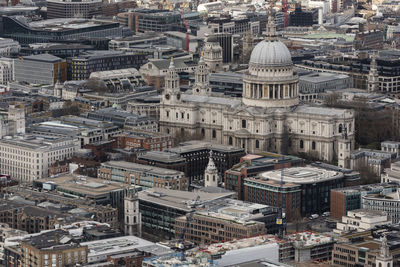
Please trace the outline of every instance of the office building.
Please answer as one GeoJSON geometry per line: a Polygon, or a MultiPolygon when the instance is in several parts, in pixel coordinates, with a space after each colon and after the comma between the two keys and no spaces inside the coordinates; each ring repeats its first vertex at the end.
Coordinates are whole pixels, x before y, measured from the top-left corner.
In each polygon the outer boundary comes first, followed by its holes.
{"type": "Polygon", "coordinates": [[[47,20],[34,21],[27,23],[22,23],[19,21],[20,17],[3,17],[3,37],[11,38],[17,41],[21,44],[42,43],[65,41],[73,42],[73,39],[77,41],[82,38],[109,38],[122,37],[123,35],[122,27],[117,22],[113,22],[98,20],[92,20],[76,18],[51,19],[47,20]]]}
{"type": "Polygon", "coordinates": [[[146,55],[120,51],[98,50],[95,51],[87,51],[81,54],[77,57],[69,58],[67,59],[68,69],[68,79],[75,80],[82,80],[89,79],[92,72],[99,71],[104,71],[129,68],[133,68],[140,69],[138,68],[148,61],[146,55]]]}
{"type": "MultiPolygon", "coordinates": [[[[162,33],[152,32],[146,32],[142,33],[139,33],[135,35],[129,37],[114,39],[109,42],[109,50],[129,50],[129,48],[139,48],[142,46],[150,46],[167,45],[167,39],[162,33]]],[[[118,13],[117,20],[121,21],[121,25],[132,27],[128,25],[128,22],[122,22],[120,18],[126,14],[133,14],[130,12],[126,13],[118,13]]]]}
{"type": "Polygon", "coordinates": [[[92,72],[89,78],[92,78],[102,80],[107,87],[109,91],[114,93],[125,92],[133,91],[134,88],[143,86],[145,85],[145,81],[142,75],[138,71],[137,69],[133,68],[126,68],[122,69],[105,71],[100,71],[92,72]]]}
{"type": "Polygon", "coordinates": [[[31,182],[38,179],[48,177],[49,175],[49,166],[57,161],[71,158],[74,152],[79,146],[76,139],[66,138],[61,138],[39,137],[31,135],[26,135],[22,136],[8,137],[7,138],[0,140],[0,173],[6,174],[10,174],[13,179],[16,179],[22,182],[31,182]]]}
{"type": "Polygon", "coordinates": [[[12,39],[4,38],[0,38],[0,57],[8,57],[16,55],[20,52],[21,47],[20,44],[12,39]]]}
{"type": "Polygon", "coordinates": [[[30,43],[29,45],[21,48],[20,56],[25,56],[41,54],[49,54],[65,59],[69,57],[77,57],[82,53],[89,50],[93,50],[96,48],[92,45],[77,43],[30,43]]]}
{"type": "Polygon", "coordinates": [[[139,116],[139,115],[122,110],[111,107],[107,107],[109,108],[104,108],[93,111],[87,113],[87,118],[89,119],[106,122],[111,122],[115,125],[126,130],[141,131],[146,131],[157,132],[158,126],[157,122],[154,120],[144,116],[139,116]]]}
{"type": "Polygon", "coordinates": [[[343,216],[346,216],[348,211],[359,209],[363,208],[362,203],[362,197],[369,194],[376,195],[380,194],[385,195],[389,193],[397,192],[398,185],[394,184],[371,184],[369,185],[363,185],[332,189],[331,192],[330,207],[331,217],[335,218],[340,220],[343,216]]]}
{"type": "Polygon", "coordinates": [[[14,72],[15,80],[19,82],[25,82],[33,84],[46,85],[55,85],[59,76],[62,83],[66,80],[66,74],[67,66],[66,61],[58,57],[48,54],[43,54],[39,55],[34,55],[21,58],[14,60],[14,72]]]}
{"type": "Polygon", "coordinates": [[[399,266],[400,249],[398,245],[400,239],[398,226],[393,226],[382,226],[368,231],[345,234],[346,235],[341,236],[341,240],[335,244],[332,253],[332,261],[329,265],[334,267],[351,266],[361,266],[370,267],[389,266],[387,267],[399,266]],[[382,265],[382,258],[386,259],[384,260],[382,265]]]}
{"type": "Polygon", "coordinates": [[[224,172],[239,162],[241,157],[245,155],[245,153],[243,149],[230,146],[226,146],[210,142],[194,140],[195,141],[189,141],[182,143],[175,147],[168,149],[168,151],[176,154],[185,159],[188,164],[187,167],[188,172],[187,176],[190,185],[196,184],[202,180],[204,175],[204,171],[207,165],[210,151],[213,151],[213,157],[218,173],[219,177],[224,177],[224,172]]]}
{"type": "Polygon", "coordinates": [[[397,153],[397,157],[399,157],[400,155],[400,142],[392,141],[383,141],[385,142],[381,142],[381,150],[387,152],[393,152],[397,153]]]}
{"type": "Polygon", "coordinates": [[[361,197],[361,208],[374,211],[382,211],[387,213],[391,218],[392,222],[396,224],[400,222],[400,200],[399,189],[395,190],[397,191],[392,192],[388,192],[376,194],[367,194],[361,197]]]}
{"type": "Polygon", "coordinates": [[[101,163],[101,167],[98,170],[98,177],[105,180],[115,181],[142,186],[144,188],[167,188],[177,190],[187,190],[187,181],[184,173],[179,171],[151,166],[134,163],[123,161],[110,161],[101,163]]]}
{"type": "Polygon", "coordinates": [[[66,18],[79,18],[90,19],[94,17],[102,14],[102,0],[82,0],[78,1],[68,0],[46,0],[47,6],[47,19],[66,18]]]}
{"type": "Polygon", "coordinates": [[[285,169],[284,174],[279,170],[267,171],[259,174],[258,176],[246,178],[244,183],[245,201],[266,204],[275,207],[282,207],[285,211],[288,221],[300,216],[304,216],[316,213],[321,213],[329,210],[330,204],[330,189],[339,188],[343,187],[345,183],[345,178],[343,173],[311,166],[293,167],[285,169]],[[281,176],[283,174],[283,187],[280,186],[281,176]]]}
{"type": "Polygon", "coordinates": [[[265,171],[279,169],[284,166],[286,168],[296,166],[303,166],[305,162],[301,159],[293,156],[286,156],[282,157],[282,155],[272,154],[265,156],[248,154],[240,159],[240,163],[236,164],[231,168],[225,171],[224,178],[224,185],[227,190],[235,191],[239,200],[245,200],[245,189],[244,182],[246,178],[256,176],[260,173],[265,171]]]}
{"type": "Polygon", "coordinates": [[[309,11],[303,11],[301,5],[300,1],[299,3],[296,3],[296,7],[294,12],[292,12],[289,14],[290,18],[290,25],[293,26],[311,26],[314,24],[313,17],[313,13],[309,11]]]}
{"type": "Polygon", "coordinates": [[[311,73],[311,74],[299,76],[299,96],[300,100],[314,102],[322,99],[325,92],[330,91],[334,91],[340,89],[347,89],[353,87],[353,81],[348,75],[327,73],[311,73]]]}
{"type": "Polygon", "coordinates": [[[172,138],[170,135],[162,134],[157,132],[143,131],[131,131],[129,132],[124,132],[120,134],[114,136],[113,138],[116,142],[117,147],[125,149],[130,149],[143,148],[149,151],[162,151],[171,147],[172,143],[172,138]]]}
{"type": "Polygon", "coordinates": [[[25,134],[25,110],[19,106],[11,105],[9,105],[7,110],[3,111],[0,111],[0,139],[1,139],[7,136],[12,136],[18,134],[25,134]]]}
{"type": "Polygon", "coordinates": [[[359,149],[351,152],[349,162],[350,160],[350,168],[356,170],[364,168],[368,168],[372,171],[379,176],[383,172],[384,168],[389,168],[392,161],[396,160],[397,156],[397,152],[387,152],[380,150],[376,150],[360,148],[359,149]]]}
{"type": "Polygon", "coordinates": [[[68,232],[63,230],[53,230],[55,231],[44,232],[37,235],[31,235],[21,241],[21,266],[62,266],[79,264],[83,264],[87,263],[88,252],[88,248],[86,245],[82,245],[73,241],[68,232]]]}
{"type": "Polygon", "coordinates": [[[337,223],[337,227],[333,231],[340,234],[351,232],[361,232],[365,231],[370,230],[377,226],[391,224],[392,222],[391,218],[385,213],[387,212],[362,209],[358,209],[356,210],[348,211],[346,216],[343,216],[340,222],[337,223]]]}
{"type": "MultiPolygon", "coordinates": [[[[203,211],[199,211],[194,213],[191,221],[189,225],[189,231],[186,232],[185,237],[185,241],[190,241],[196,244],[207,244],[233,240],[234,239],[248,238],[265,233],[265,228],[263,223],[250,220],[243,221],[238,217],[233,215],[216,212],[203,211]]],[[[179,239],[186,225],[187,215],[175,219],[175,237],[179,239]]]]}
{"type": "Polygon", "coordinates": [[[149,165],[179,171],[184,172],[186,177],[188,177],[189,172],[187,167],[188,163],[186,159],[174,153],[165,151],[149,151],[137,156],[136,162],[140,164],[149,165]]]}
{"type": "Polygon", "coordinates": [[[128,20],[128,24],[133,31],[138,32],[154,31],[155,32],[163,32],[177,30],[181,28],[183,30],[184,27],[181,23],[182,20],[181,15],[178,11],[173,11],[153,9],[135,9],[131,11],[133,16],[128,20]]]}
{"type": "Polygon", "coordinates": [[[201,196],[198,203],[205,204],[209,203],[211,204],[220,199],[224,201],[228,198],[232,197],[235,193],[226,192],[218,193],[196,192],[179,191],[160,188],[153,188],[142,191],[138,193],[140,211],[142,215],[143,231],[154,235],[155,236],[169,238],[174,238],[176,233],[174,226],[175,222],[175,218],[185,215],[192,210],[193,203],[197,196],[201,196]]]}
{"type": "Polygon", "coordinates": [[[0,58],[0,84],[2,85],[6,85],[11,82],[15,80],[14,64],[14,60],[13,59],[5,58],[0,58]]]}

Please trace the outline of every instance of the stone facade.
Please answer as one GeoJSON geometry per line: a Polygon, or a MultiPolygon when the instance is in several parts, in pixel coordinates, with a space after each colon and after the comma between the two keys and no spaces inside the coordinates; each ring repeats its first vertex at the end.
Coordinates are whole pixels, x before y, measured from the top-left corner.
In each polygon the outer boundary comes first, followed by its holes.
{"type": "Polygon", "coordinates": [[[267,37],[254,48],[250,58],[249,68],[243,78],[243,99],[227,97],[213,96],[209,84],[209,72],[202,58],[195,72],[195,82],[192,93],[180,94],[179,79],[173,61],[167,73],[165,86],[160,107],[160,128],[162,132],[173,134],[200,134],[205,140],[243,148],[248,152],[272,151],[280,153],[305,153],[322,160],[331,161],[335,159],[341,154],[344,162],[350,156],[348,152],[354,145],[354,113],[350,110],[300,105],[298,98],[298,77],[293,68],[290,52],[284,44],[277,39],[272,15],[267,26],[267,37]],[[349,149],[339,152],[340,147],[349,149]]]}

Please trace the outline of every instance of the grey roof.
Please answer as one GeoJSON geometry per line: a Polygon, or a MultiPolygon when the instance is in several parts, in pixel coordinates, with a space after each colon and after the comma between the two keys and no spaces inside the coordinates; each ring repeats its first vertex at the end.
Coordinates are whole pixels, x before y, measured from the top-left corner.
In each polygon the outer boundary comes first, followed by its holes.
{"type": "Polygon", "coordinates": [[[194,141],[189,141],[181,143],[179,146],[172,148],[168,149],[168,151],[178,153],[180,154],[194,151],[206,149],[209,150],[225,152],[236,152],[245,151],[241,148],[238,148],[233,146],[225,145],[214,143],[204,141],[196,140],[192,140],[194,141]]]}
{"type": "Polygon", "coordinates": [[[49,54],[45,53],[43,54],[34,55],[23,57],[23,60],[31,60],[45,62],[53,63],[62,61],[64,60],[56,56],[49,54]]]}
{"type": "Polygon", "coordinates": [[[193,209],[190,205],[199,195],[200,197],[199,202],[203,204],[205,203],[212,202],[218,199],[230,198],[233,194],[232,192],[218,193],[196,192],[183,191],[166,189],[162,188],[151,188],[146,190],[145,190],[138,193],[139,200],[154,203],[156,203],[161,206],[170,207],[187,212],[191,211],[193,209]]]}
{"type": "Polygon", "coordinates": [[[185,158],[183,158],[178,154],[172,152],[162,151],[149,151],[144,154],[139,156],[138,155],[138,159],[143,159],[154,160],[162,162],[167,162],[171,163],[176,162],[184,162],[185,160],[185,158]]]}
{"type": "Polygon", "coordinates": [[[335,116],[338,116],[343,117],[345,114],[347,110],[345,109],[341,109],[322,107],[309,106],[303,105],[299,105],[295,110],[296,113],[308,114],[313,115],[335,116]]]}
{"type": "Polygon", "coordinates": [[[210,104],[223,105],[229,106],[232,108],[236,106],[241,104],[241,99],[237,99],[226,97],[203,96],[188,94],[183,94],[182,96],[182,100],[186,102],[206,103],[210,104]]]}
{"type": "Polygon", "coordinates": [[[184,175],[184,173],[179,171],[163,168],[152,166],[140,164],[124,161],[109,161],[101,164],[104,167],[118,168],[122,168],[127,170],[131,170],[135,172],[140,172],[153,173],[163,175],[184,175]]]}
{"type": "Polygon", "coordinates": [[[337,80],[346,79],[350,77],[348,75],[332,73],[312,73],[312,74],[300,76],[299,79],[299,81],[304,81],[312,83],[320,83],[332,81],[337,80]]]}
{"type": "MultiPolygon", "coordinates": [[[[150,62],[155,65],[158,69],[164,70],[169,68],[170,64],[170,60],[166,59],[161,59],[163,60],[151,60],[150,62]]],[[[191,60],[187,58],[177,58],[175,59],[174,60],[174,64],[177,69],[185,68],[189,67],[190,64],[187,63],[191,60]]]]}

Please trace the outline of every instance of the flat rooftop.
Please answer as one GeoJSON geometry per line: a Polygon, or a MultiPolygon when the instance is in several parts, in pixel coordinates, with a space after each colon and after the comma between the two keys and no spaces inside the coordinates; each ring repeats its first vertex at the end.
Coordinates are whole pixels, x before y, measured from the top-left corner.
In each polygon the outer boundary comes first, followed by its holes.
{"type": "Polygon", "coordinates": [[[379,183],[375,184],[361,185],[348,187],[332,189],[330,189],[337,192],[341,192],[346,194],[366,192],[366,193],[371,192],[376,192],[384,190],[384,189],[389,190],[393,190],[398,188],[398,184],[382,183],[379,183]]]}
{"type": "Polygon", "coordinates": [[[170,207],[176,209],[182,210],[189,213],[192,209],[192,205],[197,196],[200,196],[199,203],[207,203],[212,202],[219,199],[229,198],[235,194],[232,192],[216,193],[196,192],[182,191],[165,189],[161,188],[151,188],[138,193],[139,199],[145,201],[155,203],[162,206],[170,207]]]}
{"type": "Polygon", "coordinates": [[[30,22],[29,27],[34,30],[48,31],[55,32],[67,31],[72,30],[99,26],[111,24],[115,24],[120,25],[117,23],[97,20],[93,20],[77,18],[59,18],[55,19],[50,19],[38,21],[30,22]]]}
{"type": "Polygon", "coordinates": [[[332,81],[337,80],[346,79],[350,77],[347,75],[342,74],[324,73],[312,73],[312,74],[300,76],[299,79],[299,81],[314,83],[320,83],[332,81]]]}
{"type": "Polygon", "coordinates": [[[53,145],[63,141],[72,140],[69,138],[52,137],[46,136],[41,136],[29,135],[26,135],[22,136],[13,136],[15,137],[6,136],[4,139],[0,140],[0,144],[4,144],[13,146],[26,148],[31,149],[48,149],[53,145]]]}
{"type": "Polygon", "coordinates": [[[150,252],[155,255],[163,255],[167,254],[172,253],[172,250],[168,248],[143,239],[136,236],[121,236],[123,237],[112,238],[94,241],[86,242],[81,243],[81,246],[88,246],[88,258],[92,257],[118,254],[127,253],[131,252],[135,250],[150,252]]]}
{"type": "Polygon", "coordinates": [[[193,140],[195,141],[190,141],[181,143],[179,146],[172,148],[168,149],[168,151],[174,152],[179,154],[184,153],[192,152],[204,149],[222,152],[244,152],[244,150],[243,149],[227,145],[222,145],[220,144],[203,141],[197,140],[193,140]]]}
{"type": "Polygon", "coordinates": [[[75,192],[90,198],[98,198],[108,194],[112,191],[116,190],[120,190],[130,188],[134,188],[134,186],[127,185],[122,183],[105,180],[85,176],[65,175],[61,175],[54,178],[50,178],[40,179],[36,181],[45,184],[51,184],[55,185],[60,189],[64,189],[68,191],[75,192]]]}
{"type": "MultiPolygon", "coordinates": [[[[302,184],[307,184],[326,181],[331,180],[343,178],[343,173],[335,171],[320,168],[309,166],[303,167],[294,167],[285,169],[284,174],[283,180],[285,183],[302,184]]],[[[269,171],[259,174],[259,178],[271,180],[276,182],[280,182],[282,173],[281,170],[272,170],[274,171],[269,171]]]]}
{"type": "Polygon", "coordinates": [[[135,163],[124,161],[109,161],[107,162],[101,163],[102,167],[111,168],[122,169],[134,172],[153,174],[165,175],[168,176],[184,176],[184,173],[179,171],[163,168],[152,166],[135,163]]]}

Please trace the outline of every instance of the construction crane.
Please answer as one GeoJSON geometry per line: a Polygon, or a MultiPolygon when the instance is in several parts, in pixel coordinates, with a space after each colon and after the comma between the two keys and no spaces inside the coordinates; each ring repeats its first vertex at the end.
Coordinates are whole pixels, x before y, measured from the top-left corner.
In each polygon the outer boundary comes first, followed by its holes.
{"type": "Polygon", "coordinates": [[[287,9],[288,11],[287,4],[287,0],[282,0],[282,6],[284,13],[284,27],[285,27],[289,26],[286,24],[288,24],[287,9]]]}
{"type": "Polygon", "coordinates": [[[198,195],[191,206],[191,211],[187,214],[186,218],[186,222],[179,239],[177,243],[177,251],[178,249],[181,253],[181,259],[184,259],[185,257],[185,249],[186,251],[185,242],[185,235],[187,231],[190,226],[190,221],[191,223],[192,218],[200,199],[200,196],[198,195]]]}
{"type": "Polygon", "coordinates": [[[189,52],[189,44],[190,40],[189,39],[189,35],[190,31],[186,20],[184,14],[185,13],[181,10],[180,12],[182,20],[184,24],[186,31],[186,51],[189,52]]]}

